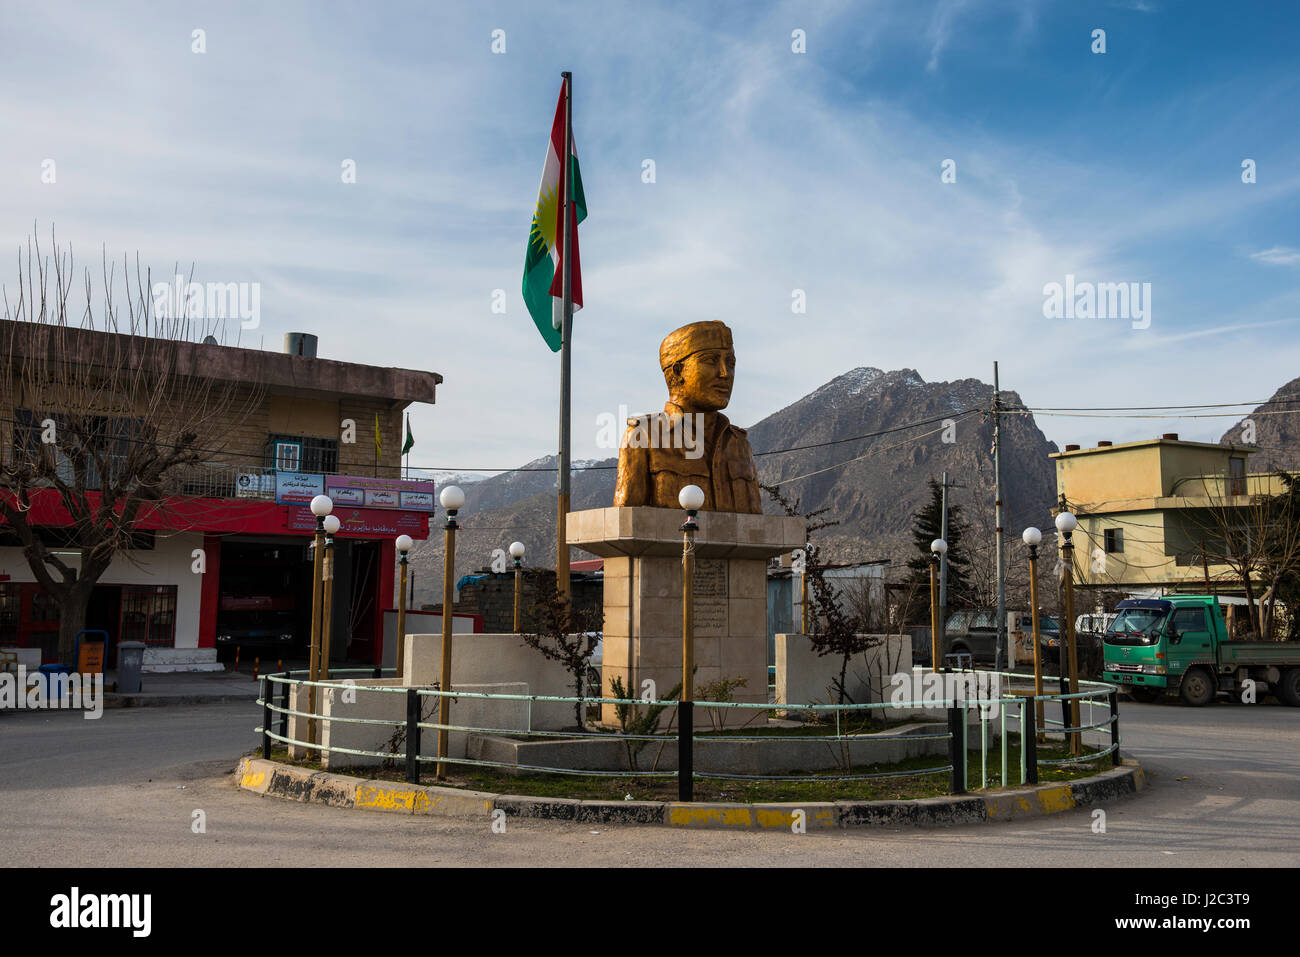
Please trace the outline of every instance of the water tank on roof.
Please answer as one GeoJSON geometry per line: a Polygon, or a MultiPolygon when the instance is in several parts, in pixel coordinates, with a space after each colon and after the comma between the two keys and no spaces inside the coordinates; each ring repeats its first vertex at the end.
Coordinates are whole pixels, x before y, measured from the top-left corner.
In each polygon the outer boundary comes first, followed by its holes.
{"type": "Polygon", "coordinates": [[[288,354],[314,358],[317,354],[317,347],[318,339],[316,335],[302,332],[290,332],[285,334],[284,341],[284,352],[288,354]]]}

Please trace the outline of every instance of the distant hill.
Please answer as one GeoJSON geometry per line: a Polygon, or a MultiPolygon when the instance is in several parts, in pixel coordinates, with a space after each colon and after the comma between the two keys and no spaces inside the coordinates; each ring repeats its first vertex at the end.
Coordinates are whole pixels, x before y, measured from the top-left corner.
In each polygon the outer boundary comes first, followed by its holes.
{"type": "Polygon", "coordinates": [[[1227,444],[1254,445],[1257,450],[1248,460],[1249,471],[1257,472],[1275,469],[1300,470],[1300,378],[1296,378],[1282,386],[1265,404],[1258,407],[1226,432],[1219,441],[1227,444]],[[1254,442],[1245,441],[1251,434],[1251,423],[1253,427],[1254,442]]]}
{"type": "MultiPolygon", "coordinates": [[[[961,486],[950,494],[976,528],[991,532],[993,521],[992,421],[983,412],[991,403],[992,387],[976,379],[927,383],[913,370],[858,368],[837,377],[791,405],[764,418],[748,430],[762,483],[779,484],[787,495],[800,498],[803,512],[827,506],[840,524],[821,533],[819,540],[835,562],[887,559],[902,563],[910,556],[912,516],[928,497],[927,480],[948,470],[950,481],[961,486]]],[[[556,507],[556,457],[547,456],[517,470],[474,482],[457,543],[457,576],[486,566],[492,550],[519,538],[528,548],[525,563],[554,567],[556,507]]],[[[1030,523],[1049,528],[1055,492],[1054,466],[1048,455],[1055,450],[1026,413],[1003,416],[1003,468],[1005,520],[1009,543],[1030,523]]],[[[587,463],[571,477],[574,510],[612,505],[617,459],[587,463]]],[[[443,537],[439,531],[412,552],[418,602],[440,602],[443,537]]],[[[1003,392],[1004,407],[1021,408],[1018,394],[1003,392]]],[[[574,548],[572,560],[591,557],[574,548]]],[[[765,510],[780,511],[770,500],[765,510]]]]}

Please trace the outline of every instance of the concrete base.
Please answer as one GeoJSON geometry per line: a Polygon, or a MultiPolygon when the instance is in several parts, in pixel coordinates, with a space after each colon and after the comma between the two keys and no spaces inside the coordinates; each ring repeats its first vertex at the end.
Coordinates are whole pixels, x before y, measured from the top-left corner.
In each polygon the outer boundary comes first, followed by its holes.
{"type": "Polygon", "coordinates": [[[217,661],[217,648],[166,648],[146,647],[143,654],[142,673],[219,672],[223,672],[226,667],[217,661]]]}
{"type": "MultiPolygon", "coordinates": [[[[700,773],[710,772],[777,775],[792,772],[827,770],[848,766],[860,771],[868,765],[897,763],[916,756],[935,755],[937,765],[946,763],[948,743],[945,739],[916,739],[916,735],[940,734],[947,730],[946,723],[920,723],[884,732],[850,736],[839,742],[797,737],[775,741],[733,741],[724,737],[696,736],[695,741],[695,770],[700,773]]],[[[624,743],[616,740],[564,739],[525,741],[502,736],[471,735],[467,743],[468,757],[523,766],[517,773],[529,773],[527,767],[548,767],[578,770],[633,770],[624,743]]],[[[677,770],[677,743],[674,737],[663,742],[648,742],[636,756],[636,770],[677,770]]],[[[977,725],[968,736],[968,747],[978,753],[981,745],[977,725]]],[[[990,724],[990,746],[998,739],[998,725],[990,724]]]]}
{"type": "MultiPolygon", "coordinates": [[[[571,512],[567,518],[568,542],[604,558],[604,638],[602,676],[604,697],[615,697],[613,681],[619,678],[629,697],[640,697],[647,691],[661,700],[682,680],[683,511],[636,506],[571,512]]],[[[731,701],[767,703],[766,570],[768,559],[804,545],[805,525],[801,518],[701,511],[695,541],[694,620],[695,699],[713,701],[708,683],[743,678],[746,683],[731,694],[731,701]]],[[[741,724],[753,714],[732,710],[723,712],[727,724],[741,724]]],[[[616,726],[614,706],[604,706],[602,723],[616,726]]]]}
{"type": "MultiPolygon", "coordinates": [[[[839,678],[841,659],[836,655],[817,656],[807,636],[800,634],[778,634],[776,638],[775,675],[775,701],[781,704],[834,704],[837,700],[834,687],[839,678]]],[[[912,671],[912,645],[910,635],[876,635],[878,645],[850,659],[845,678],[848,700],[855,703],[877,703],[889,700],[892,675],[912,671]]],[[[896,720],[903,712],[891,710],[882,714],[889,720],[896,720]]],[[[794,709],[787,716],[800,719],[800,712],[794,709]]]]}
{"type": "MultiPolygon", "coordinates": [[[[407,634],[404,655],[405,675],[400,678],[365,679],[356,683],[365,687],[317,689],[318,712],[329,719],[342,718],[380,720],[386,724],[356,724],[332,720],[319,722],[323,767],[369,766],[383,762],[380,757],[323,751],[330,747],[366,751],[405,752],[406,695],[398,691],[364,690],[368,688],[434,688],[441,674],[441,635],[407,634]]],[[[518,635],[454,634],[451,689],[471,693],[574,697],[572,678],[560,664],[525,646],[518,635]]],[[[562,702],[528,701],[497,701],[464,697],[452,699],[449,723],[459,726],[525,733],[532,730],[566,730],[575,727],[574,705],[562,702]]],[[[465,757],[467,732],[449,732],[448,756],[465,757]]],[[[421,755],[437,756],[437,730],[423,729],[421,737],[421,755]]],[[[423,721],[437,723],[438,698],[426,695],[421,698],[423,721]]],[[[308,688],[292,686],[291,710],[307,712],[308,688]]],[[[290,721],[290,738],[307,741],[307,718],[293,716],[290,721]]],[[[290,748],[291,757],[299,759],[305,749],[290,748]]]]}

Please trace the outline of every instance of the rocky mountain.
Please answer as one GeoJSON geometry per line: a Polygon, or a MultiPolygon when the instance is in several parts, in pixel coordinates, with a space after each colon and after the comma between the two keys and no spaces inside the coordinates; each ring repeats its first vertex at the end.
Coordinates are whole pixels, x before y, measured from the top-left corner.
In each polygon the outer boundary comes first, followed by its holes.
{"type": "Polygon", "coordinates": [[[1248,469],[1253,472],[1275,469],[1300,470],[1300,414],[1284,414],[1300,412],[1300,378],[1296,378],[1282,386],[1271,398],[1225,432],[1220,441],[1227,444],[1254,446],[1258,450],[1249,458],[1248,469]]]}
{"type": "MultiPolygon", "coordinates": [[[[748,430],[762,483],[777,485],[805,511],[827,507],[840,524],[820,533],[819,540],[833,561],[885,559],[904,563],[911,555],[911,517],[929,496],[927,479],[938,480],[945,469],[956,486],[950,497],[977,530],[971,537],[989,539],[993,523],[992,421],[985,412],[991,404],[992,387],[976,379],[927,383],[912,369],[888,372],[862,367],[839,376],[793,404],[764,418],[748,430]]],[[[528,546],[525,563],[554,567],[556,458],[549,455],[517,470],[475,482],[457,540],[457,576],[485,567],[492,552],[518,538],[528,546]]],[[[1056,482],[1050,452],[1056,451],[1026,413],[1002,417],[1004,514],[1009,542],[1027,524],[1050,527],[1056,482]]],[[[572,476],[572,508],[579,509],[611,505],[616,475],[616,459],[585,463],[572,476]]],[[[440,602],[443,537],[439,531],[411,553],[417,575],[417,602],[440,602]]],[[[1003,392],[1004,408],[1022,408],[1016,392],[1003,392]]],[[[591,557],[574,548],[572,560],[591,557]]],[[[765,510],[780,512],[774,501],[765,510]]]]}
{"type": "MultiPolygon", "coordinates": [[[[984,411],[991,407],[992,387],[976,379],[927,383],[912,369],[884,372],[873,368],[859,368],[843,374],[792,405],[765,418],[749,430],[762,481],[801,498],[801,511],[829,506],[828,516],[841,524],[822,532],[822,540],[837,561],[910,558],[912,516],[929,497],[927,481],[949,471],[949,481],[959,486],[949,496],[974,525],[993,527],[993,424],[984,411]]],[[[1054,466],[1048,455],[1058,449],[1046,439],[1027,413],[1002,416],[1004,520],[1010,538],[1028,524],[1050,525],[1049,510],[1055,498],[1054,466]]],[[[1003,391],[1004,408],[1024,408],[1017,393],[1003,391]]]]}

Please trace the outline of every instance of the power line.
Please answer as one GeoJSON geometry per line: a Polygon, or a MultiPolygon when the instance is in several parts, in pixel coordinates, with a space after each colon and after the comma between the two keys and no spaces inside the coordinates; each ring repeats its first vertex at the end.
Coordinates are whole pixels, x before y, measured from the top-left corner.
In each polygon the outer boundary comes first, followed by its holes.
{"type": "MultiPolygon", "coordinates": [[[[754,452],[755,457],[784,454],[836,445],[873,438],[941,421],[956,420],[982,410],[973,407],[854,436],[786,448],[754,452]]],[[[112,440],[117,443],[134,443],[176,451],[186,451],[223,456],[223,460],[234,459],[264,463],[268,457],[263,453],[242,453],[219,449],[164,443],[125,436],[112,440]]],[[[472,472],[559,472],[559,467],[525,466],[512,468],[460,467],[408,465],[406,469],[415,471],[472,472]]],[[[574,469],[576,471],[614,470],[618,465],[589,465],[574,469]]],[[[31,428],[31,423],[0,417],[0,422],[31,428]]],[[[224,461],[201,463],[207,465],[230,464],[224,461]]]]}

